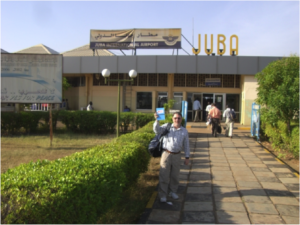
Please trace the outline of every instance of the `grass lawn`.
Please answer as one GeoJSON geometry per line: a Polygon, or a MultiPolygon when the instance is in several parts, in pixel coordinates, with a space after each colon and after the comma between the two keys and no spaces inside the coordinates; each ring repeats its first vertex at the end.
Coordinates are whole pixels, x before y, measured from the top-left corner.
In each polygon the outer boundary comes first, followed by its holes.
{"type": "Polygon", "coordinates": [[[49,160],[53,160],[67,156],[72,154],[78,152],[85,150],[96,145],[99,145],[110,142],[110,141],[117,136],[115,134],[107,135],[90,135],[78,134],[67,133],[63,134],[53,134],[52,146],[50,149],[50,141],[49,134],[41,135],[26,135],[15,137],[1,137],[1,173],[5,172],[7,169],[15,167],[23,163],[28,163],[32,161],[36,162],[39,158],[41,160],[45,159],[49,160]]]}

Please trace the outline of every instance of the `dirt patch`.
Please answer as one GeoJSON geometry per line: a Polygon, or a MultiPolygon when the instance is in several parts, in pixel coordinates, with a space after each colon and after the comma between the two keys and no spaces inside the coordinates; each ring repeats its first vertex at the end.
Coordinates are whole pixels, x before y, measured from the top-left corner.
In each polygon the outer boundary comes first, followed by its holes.
{"type": "Polygon", "coordinates": [[[299,159],[295,159],[292,154],[288,152],[285,150],[274,150],[270,142],[266,141],[262,141],[261,143],[263,147],[264,147],[277,157],[282,161],[284,162],[299,173],[299,159]],[[281,157],[281,155],[284,155],[284,157],[281,157]]]}

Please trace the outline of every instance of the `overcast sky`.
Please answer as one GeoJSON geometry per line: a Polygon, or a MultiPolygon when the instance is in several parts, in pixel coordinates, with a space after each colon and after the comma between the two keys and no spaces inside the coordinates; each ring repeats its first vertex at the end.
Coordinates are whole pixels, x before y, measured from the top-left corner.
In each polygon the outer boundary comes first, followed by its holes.
{"type": "MultiPolygon", "coordinates": [[[[90,43],[90,29],[105,29],[109,30],[116,29],[141,28],[182,28],[182,34],[198,49],[198,34],[201,34],[201,51],[200,55],[204,55],[204,35],[214,35],[214,52],[217,52],[217,34],[223,34],[226,38],[226,51],[225,55],[229,55],[230,41],[230,36],[234,34],[239,37],[239,56],[288,56],[292,54],[299,54],[299,1],[191,1],[187,2],[179,1],[92,1],[88,2],[84,1],[31,1],[13,2],[1,1],[1,48],[11,53],[39,44],[43,44],[61,53],[90,43]]],[[[172,50],[139,50],[136,55],[172,55],[172,50]]],[[[192,46],[182,37],[182,48],[192,55],[192,46]]],[[[185,51],[179,49],[179,55],[188,55],[185,51]]],[[[116,55],[123,55],[119,50],[113,50],[116,55]]],[[[124,51],[130,55],[132,51],[124,51]]]]}

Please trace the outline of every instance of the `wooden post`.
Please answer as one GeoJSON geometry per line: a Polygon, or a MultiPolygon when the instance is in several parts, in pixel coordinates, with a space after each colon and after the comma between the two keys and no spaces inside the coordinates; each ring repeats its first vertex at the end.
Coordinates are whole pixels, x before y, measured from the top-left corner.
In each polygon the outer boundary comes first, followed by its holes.
{"type": "Polygon", "coordinates": [[[53,132],[52,121],[52,104],[51,103],[47,106],[49,106],[49,121],[50,135],[50,147],[52,147],[53,132]]]}

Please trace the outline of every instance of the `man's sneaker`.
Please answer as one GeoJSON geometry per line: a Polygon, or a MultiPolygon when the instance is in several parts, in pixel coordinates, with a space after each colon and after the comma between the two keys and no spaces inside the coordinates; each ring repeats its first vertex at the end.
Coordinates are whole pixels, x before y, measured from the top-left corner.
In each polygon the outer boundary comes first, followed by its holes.
{"type": "Polygon", "coordinates": [[[177,194],[173,192],[170,192],[169,195],[169,197],[172,197],[174,199],[178,199],[179,198],[177,194]]]}
{"type": "Polygon", "coordinates": [[[161,199],[160,197],[160,202],[166,202],[167,201],[166,197],[162,197],[161,199]]]}

